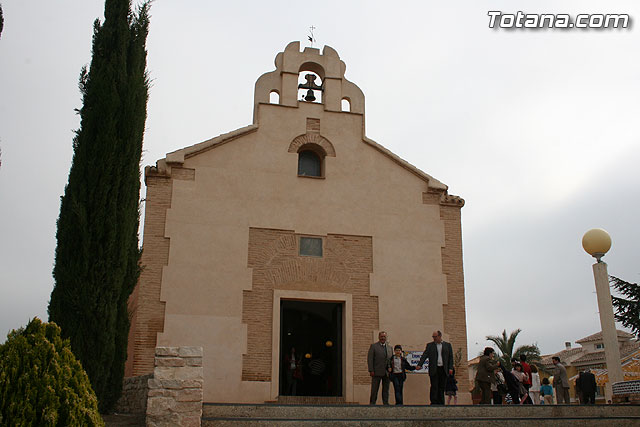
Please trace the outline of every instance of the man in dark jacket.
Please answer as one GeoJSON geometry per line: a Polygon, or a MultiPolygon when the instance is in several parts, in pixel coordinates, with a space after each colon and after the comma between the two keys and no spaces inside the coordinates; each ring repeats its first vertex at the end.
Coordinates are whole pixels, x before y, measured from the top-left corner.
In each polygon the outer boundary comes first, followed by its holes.
{"type": "Polygon", "coordinates": [[[584,371],[580,371],[578,375],[578,377],[575,382],[575,387],[576,397],[578,397],[580,405],[581,404],[585,404],[585,399],[584,395],[582,391],[582,383],[584,371]]]}
{"type": "Polygon", "coordinates": [[[430,390],[430,401],[431,405],[444,405],[444,395],[446,379],[447,375],[453,375],[453,352],[451,344],[442,340],[442,332],[438,330],[432,333],[433,342],[427,344],[425,349],[418,363],[417,369],[420,370],[424,362],[428,359],[428,365],[430,381],[431,385],[430,390]]]}
{"type": "Polygon", "coordinates": [[[595,404],[595,395],[597,386],[594,374],[588,369],[582,373],[582,378],[580,386],[581,386],[581,390],[585,404],[595,404]]]}
{"type": "Polygon", "coordinates": [[[495,352],[493,348],[489,347],[485,347],[483,354],[479,361],[475,379],[477,381],[482,393],[480,404],[490,404],[492,395],[491,390],[491,383],[495,382],[494,372],[500,366],[499,361],[494,359],[495,352]]]}
{"type": "Polygon", "coordinates": [[[379,341],[370,345],[368,353],[368,370],[372,379],[370,399],[370,405],[376,404],[379,387],[382,381],[382,400],[384,405],[389,405],[389,386],[390,380],[388,374],[389,362],[393,353],[390,345],[386,342],[387,336],[386,332],[382,331],[379,334],[379,341]]]}
{"type": "Polygon", "coordinates": [[[518,380],[514,377],[512,373],[506,369],[502,364],[500,368],[503,374],[507,388],[509,396],[511,397],[511,404],[519,404],[520,402],[519,393],[519,389],[518,380]]]}

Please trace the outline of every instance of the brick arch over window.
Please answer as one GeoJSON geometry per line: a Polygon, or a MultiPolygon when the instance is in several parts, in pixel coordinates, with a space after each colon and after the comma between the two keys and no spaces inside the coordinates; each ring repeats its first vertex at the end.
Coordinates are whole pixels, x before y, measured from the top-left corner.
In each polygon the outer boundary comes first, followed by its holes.
{"type": "Polygon", "coordinates": [[[315,133],[307,133],[309,134],[304,134],[297,137],[292,141],[288,149],[288,152],[293,153],[299,152],[300,148],[304,146],[309,144],[313,144],[319,146],[324,152],[327,156],[334,157],[336,156],[334,148],[330,141],[323,137],[315,133]]]}

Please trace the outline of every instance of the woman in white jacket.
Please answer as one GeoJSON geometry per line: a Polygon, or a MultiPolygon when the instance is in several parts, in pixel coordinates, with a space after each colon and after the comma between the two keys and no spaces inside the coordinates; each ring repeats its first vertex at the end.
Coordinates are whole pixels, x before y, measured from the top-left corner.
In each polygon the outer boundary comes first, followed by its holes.
{"type": "Polygon", "coordinates": [[[540,387],[541,385],[537,367],[531,363],[531,382],[532,384],[529,390],[529,394],[531,395],[533,402],[536,405],[540,404],[540,387]]]}

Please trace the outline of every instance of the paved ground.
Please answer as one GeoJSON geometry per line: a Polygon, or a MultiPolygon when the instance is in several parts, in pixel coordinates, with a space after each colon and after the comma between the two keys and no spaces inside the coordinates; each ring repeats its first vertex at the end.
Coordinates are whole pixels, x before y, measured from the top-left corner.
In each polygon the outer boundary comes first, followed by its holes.
{"type": "Polygon", "coordinates": [[[145,420],[144,415],[115,414],[110,414],[108,415],[102,415],[104,421],[107,427],[132,427],[145,426],[145,420]]]}

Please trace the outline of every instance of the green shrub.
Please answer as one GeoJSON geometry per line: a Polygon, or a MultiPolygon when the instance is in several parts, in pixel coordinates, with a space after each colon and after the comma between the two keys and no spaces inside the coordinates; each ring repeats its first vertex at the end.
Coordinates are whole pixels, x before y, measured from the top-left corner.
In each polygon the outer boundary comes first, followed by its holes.
{"type": "Polygon", "coordinates": [[[103,426],[104,424],[98,410],[97,399],[87,376],[80,363],[73,354],[68,340],[62,340],[60,328],[54,323],[44,323],[35,317],[26,327],[10,332],[5,343],[0,346],[0,425],[19,426],[103,426]]]}

